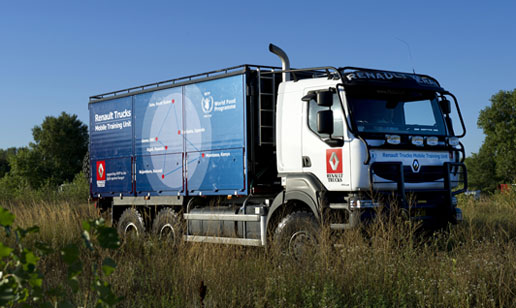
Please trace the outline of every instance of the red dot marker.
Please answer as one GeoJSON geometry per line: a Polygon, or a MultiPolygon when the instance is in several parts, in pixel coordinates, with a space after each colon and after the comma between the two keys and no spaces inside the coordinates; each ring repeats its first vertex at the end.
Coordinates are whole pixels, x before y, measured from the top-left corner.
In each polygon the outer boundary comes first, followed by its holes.
{"type": "Polygon", "coordinates": [[[168,148],[168,146],[165,146],[165,150],[169,149],[168,148]]]}
{"type": "Polygon", "coordinates": [[[203,159],[205,156],[205,154],[203,152],[202,155],[203,159]]]}
{"type": "Polygon", "coordinates": [[[178,135],[182,134],[181,133],[180,129],[179,131],[178,129],[178,135]]]}
{"type": "Polygon", "coordinates": [[[160,177],[162,177],[163,180],[165,176],[164,174],[160,177]]]}
{"type": "Polygon", "coordinates": [[[155,137],[155,141],[158,141],[158,137],[155,137]]]}
{"type": "Polygon", "coordinates": [[[172,103],[175,103],[175,101],[176,100],[172,99],[172,103]]]}

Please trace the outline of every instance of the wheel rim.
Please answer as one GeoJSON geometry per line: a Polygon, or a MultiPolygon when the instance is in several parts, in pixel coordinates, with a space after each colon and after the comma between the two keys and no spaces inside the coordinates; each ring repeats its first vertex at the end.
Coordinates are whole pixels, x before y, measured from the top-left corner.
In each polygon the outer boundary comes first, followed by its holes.
{"type": "Polygon", "coordinates": [[[124,233],[125,237],[131,236],[136,235],[134,236],[139,237],[139,234],[137,226],[133,223],[132,222],[128,223],[124,230],[124,233]]]}
{"type": "Polygon", "coordinates": [[[175,232],[173,226],[170,224],[168,223],[161,227],[159,234],[159,239],[162,240],[164,239],[174,241],[175,239],[175,232]]]}
{"type": "Polygon", "coordinates": [[[290,238],[288,247],[289,249],[289,253],[297,259],[305,255],[312,250],[315,245],[316,241],[314,237],[310,233],[306,231],[298,231],[293,234],[290,238]]]}

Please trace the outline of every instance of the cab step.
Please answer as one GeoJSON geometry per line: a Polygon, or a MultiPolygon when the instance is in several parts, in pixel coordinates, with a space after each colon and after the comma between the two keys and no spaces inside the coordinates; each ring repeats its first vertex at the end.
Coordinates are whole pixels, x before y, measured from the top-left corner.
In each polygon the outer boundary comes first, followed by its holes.
{"type": "Polygon", "coordinates": [[[329,206],[330,209],[339,210],[348,210],[349,208],[347,203],[330,203],[329,206]]]}

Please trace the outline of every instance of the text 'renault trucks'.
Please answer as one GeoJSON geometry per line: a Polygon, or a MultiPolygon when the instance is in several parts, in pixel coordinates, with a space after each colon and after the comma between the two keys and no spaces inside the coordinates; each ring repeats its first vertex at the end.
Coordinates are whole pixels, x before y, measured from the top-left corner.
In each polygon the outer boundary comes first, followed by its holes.
{"type": "Polygon", "coordinates": [[[463,219],[455,195],[466,190],[466,170],[463,163],[464,149],[459,140],[466,132],[455,96],[442,88],[436,79],[425,75],[351,67],[322,67],[291,70],[286,53],[271,44],[269,49],[282,59],[282,67],[244,65],[93,96],[89,101],[90,125],[91,196],[101,208],[111,208],[113,220],[121,233],[149,231],[178,240],[264,246],[271,240],[285,241],[291,247],[315,238],[322,223],[335,230],[351,228],[377,215],[379,208],[388,209],[396,206],[407,219],[421,221],[424,226],[443,226],[463,219]],[[456,134],[451,119],[452,106],[461,123],[461,134],[456,134]]]}

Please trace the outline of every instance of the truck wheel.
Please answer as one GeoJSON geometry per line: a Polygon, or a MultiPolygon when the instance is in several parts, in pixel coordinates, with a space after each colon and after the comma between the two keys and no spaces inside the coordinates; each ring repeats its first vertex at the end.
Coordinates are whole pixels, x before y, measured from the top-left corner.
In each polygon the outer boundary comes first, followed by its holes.
{"type": "Polygon", "coordinates": [[[144,234],[145,230],[143,219],[140,213],[136,209],[132,208],[127,208],[122,214],[119,220],[117,229],[119,234],[124,238],[138,237],[144,234]]]}
{"type": "Polygon", "coordinates": [[[289,214],[282,219],[276,228],[273,239],[275,243],[282,253],[285,253],[292,256],[297,260],[303,259],[305,257],[309,256],[310,252],[314,249],[318,241],[319,227],[313,214],[305,211],[298,211],[289,214]]]}
{"type": "Polygon", "coordinates": [[[153,224],[153,233],[161,240],[166,241],[174,245],[178,243],[182,234],[181,222],[177,214],[170,208],[161,209],[155,218],[153,224]]]}
{"type": "Polygon", "coordinates": [[[89,182],[90,176],[90,162],[89,151],[87,151],[82,161],[82,170],[87,181],[88,180],[89,182]]]}

